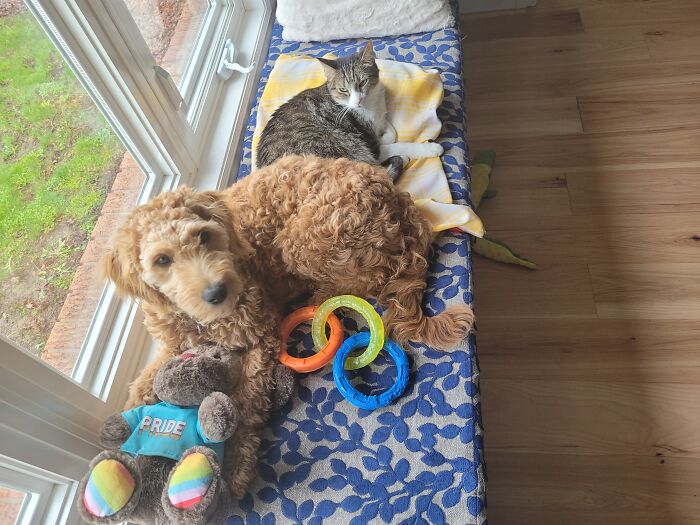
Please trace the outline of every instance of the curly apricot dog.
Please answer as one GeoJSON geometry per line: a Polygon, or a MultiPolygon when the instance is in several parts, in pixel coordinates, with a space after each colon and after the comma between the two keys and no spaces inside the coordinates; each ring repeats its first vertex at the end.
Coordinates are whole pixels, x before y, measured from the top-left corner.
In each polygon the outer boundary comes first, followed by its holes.
{"type": "Polygon", "coordinates": [[[153,402],[152,379],[162,360],[196,345],[213,344],[244,352],[242,377],[234,397],[242,411],[240,428],[227,446],[226,474],[234,495],[240,497],[255,473],[260,429],[271,410],[279,343],[278,334],[279,319],[283,306],[301,293],[312,293],[315,304],[333,295],[348,294],[375,298],[387,308],[383,318],[392,337],[400,342],[411,340],[446,349],[460,341],[472,327],[473,315],[468,307],[457,307],[428,318],[421,309],[432,233],[408,194],[397,191],[384,168],[346,160],[293,156],[284,158],[220,192],[196,192],[185,187],[161,195],[133,211],[117,235],[114,249],[104,258],[104,271],[122,293],[140,299],[148,330],[161,345],[161,359],[144,370],[131,388],[129,405],[153,402]]]}

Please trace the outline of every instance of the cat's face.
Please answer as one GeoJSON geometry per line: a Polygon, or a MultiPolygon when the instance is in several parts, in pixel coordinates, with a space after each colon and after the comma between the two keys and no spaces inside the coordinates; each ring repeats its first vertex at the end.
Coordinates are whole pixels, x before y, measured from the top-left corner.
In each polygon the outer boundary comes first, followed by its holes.
{"type": "Polygon", "coordinates": [[[328,88],[331,95],[338,104],[354,109],[363,107],[369,94],[377,85],[379,81],[379,73],[371,41],[369,41],[364,49],[355,54],[335,60],[318,58],[324,68],[328,88]]]}

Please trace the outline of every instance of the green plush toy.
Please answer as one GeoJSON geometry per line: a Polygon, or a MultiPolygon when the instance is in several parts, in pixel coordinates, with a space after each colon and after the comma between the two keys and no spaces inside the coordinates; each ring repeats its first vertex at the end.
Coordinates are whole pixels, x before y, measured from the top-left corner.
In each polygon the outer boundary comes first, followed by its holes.
{"type": "MultiPolygon", "coordinates": [[[[491,174],[496,155],[493,150],[483,150],[476,153],[471,165],[471,184],[473,209],[477,209],[482,200],[491,198],[496,195],[496,191],[489,188],[491,174]]],[[[518,265],[535,270],[537,265],[513,251],[508,245],[484,235],[481,239],[477,237],[472,245],[475,253],[499,262],[518,265]]]]}

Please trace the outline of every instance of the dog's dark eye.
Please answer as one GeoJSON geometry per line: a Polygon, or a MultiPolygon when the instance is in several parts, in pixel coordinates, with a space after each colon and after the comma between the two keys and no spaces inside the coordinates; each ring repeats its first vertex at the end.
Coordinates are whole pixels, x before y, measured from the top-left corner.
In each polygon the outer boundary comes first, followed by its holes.
{"type": "Polygon", "coordinates": [[[159,255],[155,260],[155,264],[161,266],[165,266],[169,265],[172,261],[173,260],[169,257],[165,255],[159,255]]]}
{"type": "Polygon", "coordinates": [[[207,231],[203,231],[199,233],[199,236],[200,244],[205,244],[209,242],[210,238],[210,233],[207,231]]]}

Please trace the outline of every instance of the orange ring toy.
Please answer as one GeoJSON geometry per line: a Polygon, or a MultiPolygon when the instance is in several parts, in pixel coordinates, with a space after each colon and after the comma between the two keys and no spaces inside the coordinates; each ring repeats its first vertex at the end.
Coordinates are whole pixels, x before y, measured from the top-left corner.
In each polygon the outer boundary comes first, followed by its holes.
{"type": "Polygon", "coordinates": [[[338,318],[333,313],[328,317],[327,321],[330,327],[330,336],[327,344],[317,353],[312,356],[305,358],[299,358],[290,356],[287,351],[287,344],[289,336],[294,328],[303,322],[313,319],[318,307],[316,306],[309,306],[298,309],[287,316],[282,322],[280,330],[281,332],[281,344],[279,354],[279,361],[283,364],[296,372],[311,372],[321,368],[333,359],[343,341],[343,331],[342,326],[338,318]]]}

